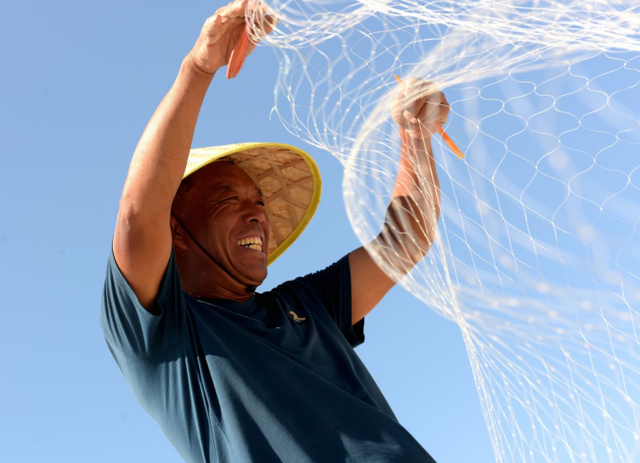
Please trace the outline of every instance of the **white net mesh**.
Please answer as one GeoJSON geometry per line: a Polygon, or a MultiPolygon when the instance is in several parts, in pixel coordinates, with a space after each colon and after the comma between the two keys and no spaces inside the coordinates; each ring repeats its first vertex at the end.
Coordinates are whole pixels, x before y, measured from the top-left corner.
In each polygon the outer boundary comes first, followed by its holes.
{"type": "MultiPolygon", "coordinates": [[[[344,194],[351,223],[361,242],[369,243],[380,231],[398,170],[400,138],[389,109],[398,87],[393,75],[418,77],[434,82],[446,95],[452,109],[445,129],[467,156],[461,161],[435,135],[434,152],[441,187],[441,214],[435,241],[427,255],[400,284],[430,307],[461,326],[495,454],[498,462],[640,462],[640,182],[640,56],[640,3],[629,1],[528,2],[524,1],[282,1],[270,0],[269,5],[279,15],[278,29],[261,43],[272,47],[282,65],[277,86],[275,111],[289,131],[340,160],[345,168],[344,194]]],[[[375,260],[391,275],[395,272],[384,257],[385,250],[379,250],[375,260]]]]}

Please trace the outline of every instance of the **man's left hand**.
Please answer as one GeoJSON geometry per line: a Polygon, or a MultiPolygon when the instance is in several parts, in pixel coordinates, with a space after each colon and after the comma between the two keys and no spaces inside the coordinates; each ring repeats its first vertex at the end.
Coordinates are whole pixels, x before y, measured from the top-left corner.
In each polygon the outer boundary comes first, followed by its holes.
{"type": "Polygon", "coordinates": [[[437,89],[433,83],[419,78],[411,77],[404,80],[392,104],[391,111],[392,117],[401,129],[404,129],[411,139],[420,140],[426,140],[436,131],[434,121],[442,124],[446,122],[450,107],[443,93],[437,89]]]}

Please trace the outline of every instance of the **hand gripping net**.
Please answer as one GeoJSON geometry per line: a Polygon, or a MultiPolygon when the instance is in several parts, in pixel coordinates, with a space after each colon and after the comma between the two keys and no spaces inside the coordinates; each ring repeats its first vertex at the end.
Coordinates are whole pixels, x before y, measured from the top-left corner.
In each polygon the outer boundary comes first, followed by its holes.
{"type": "MultiPolygon", "coordinates": [[[[380,231],[397,173],[401,139],[388,111],[399,86],[393,76],[425,78],[444,91],[452,108],[445,129],[467,157],[460,161],[436,134],[433,143],[441,190],[441,212],[436,239],[427,255],[400,284],[431,308],[461,327],[497,462],[640,462],[640,55],[640,5],[634,1],[428,1],[364,0],[356,1],[272,1],[268,4],[279,16],[278,28],[260,42],[274,51],[280,63],[274,112],[291,133],[336,157],[345,168],[344,195],[351,224],[362,243],[369,243],[380,231]]],[[[377,262],[392,276],[395,270],[387,264],[390,249],[370,248],[377,262]]],[[[252,18],[252,34],[260,29],[260,18],[252,18]]]]}

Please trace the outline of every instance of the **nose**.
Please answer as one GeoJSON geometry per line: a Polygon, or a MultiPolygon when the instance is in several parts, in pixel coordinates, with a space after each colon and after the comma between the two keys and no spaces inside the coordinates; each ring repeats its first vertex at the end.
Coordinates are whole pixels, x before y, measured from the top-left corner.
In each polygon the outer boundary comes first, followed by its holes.
{"type": "Polygon", "coordinates": [[[256,203],[252,201],[246,201],[244,207],[243,215],[246,222],[250,222],[257,223],[261,224],[268,220],[266,213],[265,206],[256,203]]]}

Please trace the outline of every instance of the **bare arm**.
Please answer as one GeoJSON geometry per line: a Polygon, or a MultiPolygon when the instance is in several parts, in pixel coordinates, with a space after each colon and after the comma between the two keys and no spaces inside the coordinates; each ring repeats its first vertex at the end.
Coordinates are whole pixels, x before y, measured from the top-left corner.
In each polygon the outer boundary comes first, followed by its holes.
{"type": "MultiPolygon", "coordinates": [[[[245,24],[245,11],[247,0],[236,0],[216,12],[212,17],[208,18],[194,47],[183,61],[175,82],[156,110],[143,133],[135,150],[123,190],[114,237],[113,250],[117,264],[138,298],[142,306],[152,311],[171,252],[170,210],[185,170],[198,115],[211,81],[220,67],[228,64],[231,52],[245,24]]],[[[252,42],[245,52],[245,58],[256,47],[252,42]]]]}
{"type": "Polygon", "coordinates": [[[164,215],[167,220],[170,208],[184,173],[198,115],[206,93],[214,74],[205,74],[194,65],[190,54],[183,61],[176,80],[153,114],[138,143],[132,159],[120,202],[120,214],[127,212],[155,216],[164,215]]]}
{"type": "Polygon", "coordinates": [[[134,153],[121,198],[113,244],[113,251],[117,264],[143,306],[150,311],[158,294],[160,283],[170,256],[171,246],[171,234],[169,223],[171,205],[180,183],[185,168],[197,118],[205,95],[213,75],[208,76],[195,68],[189,55],[183,62],[175,82],[154,113],[143,134],[134,153]]]}
{"type": "Polygon", "coordinates": [[[431,142],[434,130],[433,121],[445,122],[448,114],[448,105],[442,93],[435,90],[430,82],[409,79],[407,83],[412,90],[399,95],[392,108],[393,119],[398,123],[402,142],[398,174],[382,231],[373,242],[352,252],[350,256],[352,287],[352,305],[353,325],[373,309],[398,280],[408,273],[427,253],[434,239],[440,211],[440,189],[431,142]],[[393,271],[393,277],[388,276],[375,262],[366,248],[374,250],[393,271]]]}

